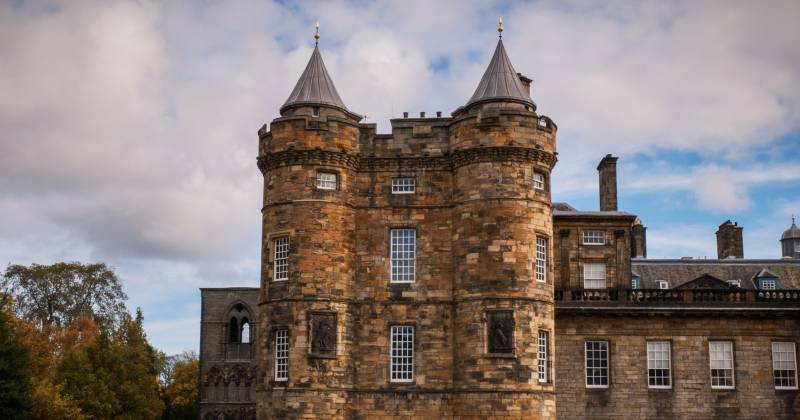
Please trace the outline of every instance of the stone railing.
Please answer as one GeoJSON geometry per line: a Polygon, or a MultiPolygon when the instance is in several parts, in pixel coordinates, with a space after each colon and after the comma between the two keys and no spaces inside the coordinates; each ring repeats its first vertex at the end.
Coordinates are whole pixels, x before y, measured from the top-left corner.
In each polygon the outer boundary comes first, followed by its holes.
{"type": "Polygon", "coordinates": [[[586,289],[577,289],[575,290],[556,290],[554,296],[556,301],[565,302],[600,302],[605,301],[609,302],[643,304],[656,303],[800,303],[800,290],[789,289],[783,290],[757,290],[735,289],[728,290],[712,289],[586,289]]]}
{"type": "Polygon", "coordinates": [[[252,343],[225,343],[225,359],[251,359],[253,356],[252,352],[253,348],[252,343]]]}

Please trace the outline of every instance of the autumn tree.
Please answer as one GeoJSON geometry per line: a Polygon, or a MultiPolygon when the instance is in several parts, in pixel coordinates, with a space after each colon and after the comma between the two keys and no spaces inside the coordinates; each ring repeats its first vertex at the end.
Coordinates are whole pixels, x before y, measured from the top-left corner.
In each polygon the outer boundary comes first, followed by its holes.
{"type": "Polygon", "coordinates": [[[199,415],[198,392],[199,361],[195,352],[185,352],[179,355],[169,356],[162,371],[163,398],[166,407],[161,419],[170,420],[196,419],[199,415]]]}
{"type": "Polygon", "coordinates": [[[49,327],[62,328],[71,323],[81,316],[89,316],[104,328],[114,328],[127,311],[123,302],[127,297],[123,291],[119,280],[114,271],[103,263],[83,264],[76,262],[65,263],[61,262],[50,265],[33,264],[29,266],[17,265],[9,265],[0,284],[0,289],[14,296],[14,310],[22,318],[38,324],[41,330],[49,327]]]}

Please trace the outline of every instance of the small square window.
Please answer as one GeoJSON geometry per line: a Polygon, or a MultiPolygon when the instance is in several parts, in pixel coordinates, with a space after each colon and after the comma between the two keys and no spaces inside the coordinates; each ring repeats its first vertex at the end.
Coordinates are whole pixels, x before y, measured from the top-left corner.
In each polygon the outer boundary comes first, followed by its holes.
{"type": "Polygon", "coordinates": [[[400,177],[392,179],[392,194],[415,194],[415,178],[411,177],[400,177]]]}
{"type": "Polygon", "coordinates": [[[741,283],[740,280],[736,279],[734,280],[728,280],[727,283],[732,286],[735,287],[739,288],[741,287],[741,283]]]}
{"type": "Polygon", "coordinates": [[[639,277],[632,277],[631,282],[631,289],[640,289],[640,284],[641,281],[639,277]]]}
{"type": "Polygon", "coordinates": [[[601,230],[583,230],[583,245],[605,245],[604,234],[605,232],[601,230]]]}
{"type": "Polygon", "coordinates": [[[584,289],[604,289],[606,286],[606,267],[604,263],[584,263],[584,289]]]}
{"type": "Polygon", "coordinates": [[[335,173],[325,172],[317,172],[316,179],[316,185],[317,189],[326,190],[335,190],[337,186],[337,176],[335,173]]]}
{"type": "Polygon", "coordinates": [[[777,287],[777,281],[774,279],[761,279],[761,289],[768,290],[775,290],[777,287]]]}
{"type": "Polygon", "coordinates": [[[538,172],[534,172],[533,175],[533,185],[534,189],[540,190],[544,190],[545,184],[545,179],[544,175],[538,172]]]}
{"type": "Polygon", "coordinates": [[[659,289],[669,289],[669,285],[667,281],[663,280],[656,280],[656,287],[659,289]]]}

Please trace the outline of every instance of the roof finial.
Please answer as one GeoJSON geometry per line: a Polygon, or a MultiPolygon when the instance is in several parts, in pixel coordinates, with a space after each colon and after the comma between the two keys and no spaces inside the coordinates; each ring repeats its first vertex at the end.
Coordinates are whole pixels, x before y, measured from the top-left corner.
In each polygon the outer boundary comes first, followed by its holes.
{"type": "Polygon", "coordinates": [[[793,214],[791,215],[792,219],[792,223],[794,226],[795,222],[795,215],[793,214]]]}
{"type": "Polygon", "coordinates": [[[499,34],[499,38],[502,39],[502,33],[504,29],[503,26],[503,22],[502,17],[499,17],[498,23],[497,30],[499,34]]]}
{"type": "Polygon", "coordinates": [[[320,37],[319,26],[320,28],[319,21],[317,21],[316,24],[316,31],[314,35],[315,41],[315,45],[319,45],[318,44],[320,37]]]}

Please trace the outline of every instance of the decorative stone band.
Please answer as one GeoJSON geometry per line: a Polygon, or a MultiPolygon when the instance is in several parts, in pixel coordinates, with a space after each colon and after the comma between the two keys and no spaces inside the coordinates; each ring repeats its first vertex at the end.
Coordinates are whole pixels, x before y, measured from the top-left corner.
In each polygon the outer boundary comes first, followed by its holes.
{"type": "Polygon", "coordinates": [[[290,150],[274,153],[269,153],[258,158],[258,166],[262,173],[279,167],[297,165],[326,165],[344,167],[363,172],[379,171],[414,170],[419,169],[449,171],[467,165],[486,162],[539,162],[552,169],[557,161],[555,154],[539,149],[519,147],[482,147],[460,150],[443,156],[427,157],[396,157],[390,158],[362,157],[339,151],[328,151],[319,149],[303,150],[290,150]]]}

